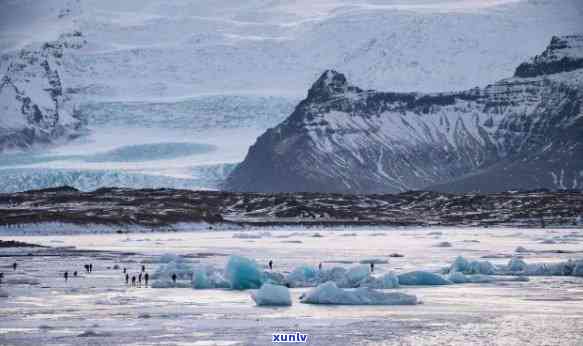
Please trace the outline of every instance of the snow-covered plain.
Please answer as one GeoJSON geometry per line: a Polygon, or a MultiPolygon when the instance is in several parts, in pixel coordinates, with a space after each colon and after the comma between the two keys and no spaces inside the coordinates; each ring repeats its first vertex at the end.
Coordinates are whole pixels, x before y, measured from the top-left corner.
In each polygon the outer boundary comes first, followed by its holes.
{"type": "Polygon", "coordinates": [[[399,274],[415,270],[437,271],[452,264],[458,255],[474,260],[487,260],[497,265],[507,264],[512,255],[521,255],[527,263],[555,262],[583,257],[580,229],[540,229],[494,228],[484,229],[444,228],[322,229],[278,228],[266,233],[264,229],[247,231],[263,235],[253,238],[233,237],[233,232],[220,231],[62,236],[11,237],[17,240],[62,247],[73,246],[93,252],[79,252],[66,256],[15,256],[36,252],[31,248],[2,250],[2,269],[6,280],[12,276],[27,277],[32,284],[2,284],[2,291],[10,296],[0,299],[0,343],[8,345],[36,344],[223,345],[265,345],[271,343],[271,334],[276,331],[308,333],[312,345],[580,345],[583,341],[583,313],[580,308],[583,277],[535,276],[526,281],[455,284],[442,286],[410,286],[381,291],[414,294],[423,304],[407,306],[330,306],[302,304],[298,298],[311,288],[290,288],[293,303],[291,307],[257,307],[249,292],[221,289],[163,288],[130,288],[125,285],[120,268],[128,267],[130,274],[137,273],[143,263],[151,274],[161,265],[159,255],[170,252],[183,255],[192,266],[212,266],[224,268],[230,254],[249,256],[265,267],[269,259],[274,260],[274,271],[287,273],[302,265],[317,266],[321,261],[324,269],[336,266],[352,267],[361,262],[376,259],[375,274],[380,275],[392,271],[399,274]],[[78,270],[81,276],[64,283],[63,270],[78,270]],[[93,274],[84,274],[82,265],[93,262],[95,268],[93,274]],[[20,263],[15,275],[9,266],[14,261],[20,263]],[[452,247],[435,247],[441,241],[449,241],[452,247]],[[543,241],[556,238],[555,244],[543,241]],[[395,252],[405,257],[390,257],[395,252]]]}

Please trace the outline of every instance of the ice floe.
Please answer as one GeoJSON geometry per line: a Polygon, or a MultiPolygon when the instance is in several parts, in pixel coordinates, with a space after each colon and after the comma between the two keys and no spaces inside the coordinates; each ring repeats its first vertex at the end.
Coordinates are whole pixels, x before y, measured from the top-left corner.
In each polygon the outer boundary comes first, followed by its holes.
{"type": "Polygon", "coordinates": [[[413,305],[418,304],[418,300],[416,296],[398,292],[383,292],[368,288],[344,289],[340,288],[333,282],[326,282],[304,294],[301,298],[301,303],[316,304],[343,305],[413,305]]]}
{"type": "Polygon", "coordinates": [[[264,283],[259,290],[253,291],[251,292],[251,296],[258,306],[291,306],[292,304],[291,296],[288,288],[284,286],[269,284],[271,283],[264,283]]]}

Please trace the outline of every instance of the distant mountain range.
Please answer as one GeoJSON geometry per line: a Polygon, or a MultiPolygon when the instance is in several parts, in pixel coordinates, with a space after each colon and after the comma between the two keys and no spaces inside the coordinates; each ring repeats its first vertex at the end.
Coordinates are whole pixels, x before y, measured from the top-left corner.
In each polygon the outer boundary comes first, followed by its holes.
{"type": "Polygon", "coordinates": [[[385,193],[423,189],[446,191],[496,191],[539,188],[561,189],[582,188],[583,181],[583,35],[554,37],[543,53],[518,66],[514,76],[484,87],[458,92],[436,93],[404,93],[364,90],[349,83],[344,75],[332,70],[326,71],[310,88],[307,96],[287,119],[274,128],[267,130],[250,149],[245,159],[228,177],[224,188],[232,191],[283,192],[385,193]]]}
{"type": "Polygon", "coordinates": [[[4,74],[0,76],[0,153],[6,151],[28,149],[36,146],[45,147],[51,144],[79,136],[83,129],[84,121],[66,93],[61,71],[61,60],[66,49],[79,49],[84,43],[84,39],[79,31],[63,35],[58,40],[46,43],[40,47],[23,49],[12,55],[3,56],[2,66],[4,74]]]}

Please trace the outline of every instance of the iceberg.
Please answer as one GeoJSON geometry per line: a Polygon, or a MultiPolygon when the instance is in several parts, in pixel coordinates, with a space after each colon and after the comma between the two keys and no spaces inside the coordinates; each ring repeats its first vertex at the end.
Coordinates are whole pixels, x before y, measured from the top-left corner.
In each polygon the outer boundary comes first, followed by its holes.
{"type": "Polygon", "coordinates": [[[160,265],[153,274],[152,278],[156,279],[171,278],[173,274],[176,274],[177,279],[184,280],[190,280],[193,273],[193,269],[191,265],[182,259],[168,262],[160,265]]]}
{"type": "Polygon", "coordinates": [[[327,282],[320,285],[305,294],[301,297],[301,303],[316,304],[349,305],[414,305],[419,303],[416,296],[403,293],[393,292],[388,293],[374,290],[369,288],[343,289],[338,287],[334,282],[327,282]]]}
{"type": "Polygon", "coordinates": [[[583,260],[579,260],[575,262],[577,263],[576,264],[571,275],[579,277],[583,277],[583,260]]]}
{"type": "Polygon", "coordinates": [[[351,267],[346,273],[346,277],[348,281],[352,287],[358,287],[360,283],[361,282],[367,279],[370,275],[369,266],[367,265],[356,265],[358,266],[351,267]]]}
{"type": "Polygon", "coordinates": [[[284,286],[269,284],[271,283],[264,283],[259,290],[251,292],[251,296],[258,306],[291,306],[292,304],[291,296],[288,288],[284,286]]]}
{"type": "Polygon", "coordinates": [[[263,272],[264,282],[273,284],[278,285],[286,285],[287,283],[286,279],[284,275],[278,272],[272,271],[267,271],[267,270],[263,272]]]}
{"type": "Polygon", "coordinates": [[[527,268],[527,264],[526,263],[523,259],[516,257],[512,257],[507,266],[509,271],[512,272],[522,272],[527,268]]]}
{"type": "Polygon", "coordinates": [[[463,273],[459,272],[455,271],[457,272],[451,272],[448,276],[448,280],[452,282],[453,283],[458,284],[467,283],[469,280],[463,273]]]}
{"type": "Polygon", "coordinates": [[[423,271],[414,271],[398,275],[398,280],[400,285],[447,285],[453,283],[439,275],[434,273],[423,271]]]}
{"type": "Polygon", "coordinates": [[[336,266],[330,269],[326,269],[322,270],[319,274],[320,274],[319,283],[324,283],[329,281],[333,281],[339,287],[344,287],[342,288],[350,287],[350,284],[346,275],[347,271],[345,268],[336,266]]]}
{"type": "Polygon", "coordinates": [[[310,287],[314,286],[318,278],[318,270],[313,267],[305,265],[296,268],[286,277],[285,282],[291,286],[289,287],[310,287]]]}
{"type": "Polygon", "coordinates": [[[477,260],[470,261],[462,256],[458,256],[449,268],[445,272],[452,273],[458,272],[466,274],[479,274],[492,275],[496,273],[496,267],[488,261],[475,261],[477,260]]]}
{"type": "Polygon", "coordinates": [[[380,277],[376,277],[370,276],[366,279],[360,283],[360,287],[366,287],[376,289],[391,289],[400,287],[397,276],[393,272],[389,272],[380,277]]]}
{"type": "Polygon", "coordinates": [[[255,261],[245,257],[233,255],[229,257],[225,271],[225,275],[230,284],[230,288],[239,290],[252,289],[259,289],[264,281],[263,273],[259,269],[259,267],[255,261]]]}

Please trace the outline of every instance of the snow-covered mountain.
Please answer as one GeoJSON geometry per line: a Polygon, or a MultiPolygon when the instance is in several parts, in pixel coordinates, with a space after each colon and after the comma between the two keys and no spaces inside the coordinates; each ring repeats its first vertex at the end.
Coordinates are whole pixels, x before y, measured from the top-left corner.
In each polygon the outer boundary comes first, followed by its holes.
{"type": "Polygon", "coordinates": [[[80,48],[85,42],[80,31],[66,35],[62,35],[57,41],[47,42],[37,49],[22,49],[15,54],[3,56],[0,84],[0,152],[4,151],[24,149],[34,146],[51,144],[56,141],[73,138],[80,135],[84,123],[82,117],[66,94],[61,75],[62,58],[65,50],[80,48]]]}
{"type": "Polygon", "coordinates": [[[438,93],[401,93],[364,90],[350,84],[343,74],[330,70],[325,72],[312,86],[307,96],[284,122],[264,133],[250,149],[246,158],[229,176],[225,187],[238,191],[302,191],[368,193],[393,192],[415,189],[469,190],[491,191],[522,188],[580,188],[583,184],[583,67],[583,35],[553,37],[549,46],[542,54],[519,66],[514,76],[484,87],[460,92],[438,93]]]}
{"type": "Polygon", "coordinates": [[[26,133],[13,129],[29,115],[3,112],[4,107],[14,110],[15,95],[0,100],[0,127],[12,126],[0,134],[0,142],[12,143],[0,151],[16,146],[35,149],[24,161],[5,156],[0,157],[0,177],[9,177],[13,185],[0,184],[0,191],[41,188],[69,183],[81,189],[112,185],[125,186],[216,188],[217,178],[242,159],[257,135],[281,122],[303,96],[304,87],[329,68],[344,72],[349,80],[363,87],[384,90],[433,92],[437,90],[465,89],[507,76],[524,57],[533,55],[544,48],[549,36],[580,31],[583,5],[580,0],[308,0],[282,1],[260,0],[239,1],[179,0],[170,2],[161,0],[0,0],[0,79],[13,61],[39,78],[19,77],[18,92],[49,107],[54,101],[44,103],[48,81],[37,63],[18,59],[20,55],[30,51],[42,57],[45,43],[74,40],[78,31],[82,45],[64,46],[62,55],[48,59],[51,70],[57,71],[62,91],[59,103],[59,119],[30,125],[26,133]],[[184,156],[180,149],[163,159],[148,160],[146,151],[137,154],[143,162],[92,162],[93,154],[106,155],[113,150],[148,148],[151,143],[161,148],[176,148],[175,142],[191,144],[210,144],[216,147],[212,154],[184,156]],[[79,117],[86,118],[88,135],[59,147],[51,146],[78,134],[79,117]],[[82,116],[68,116],[75,108],[82,116]],[[209,177],[201,177],[198,172],[209,172],[209,177]]]}

